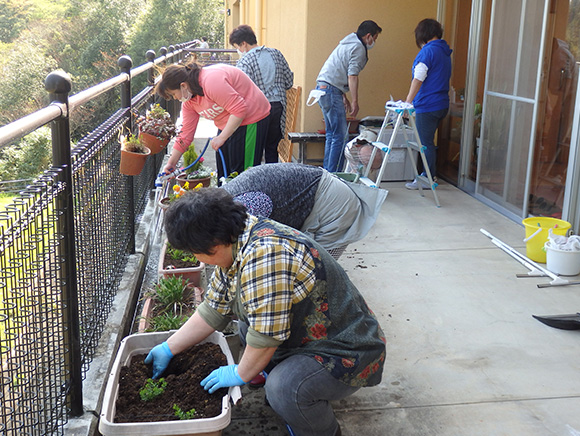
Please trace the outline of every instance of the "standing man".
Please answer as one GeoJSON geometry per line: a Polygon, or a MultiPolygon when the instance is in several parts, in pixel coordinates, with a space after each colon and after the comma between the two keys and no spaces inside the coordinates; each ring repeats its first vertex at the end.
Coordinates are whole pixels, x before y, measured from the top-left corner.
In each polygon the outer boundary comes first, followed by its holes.
{"type": "Polygon", "coordinates": [[[374,21],[366,20],[359,25],[357,32],[347,35],[334,50],[324,64],[318,76],[316,89],[326,93],[320,97],[319,104],[322,110],[326,128],[326,138],[323,167],[330,172],[341,171],[344,164],[344,148],[348,128],[346,109],[350,117],[355,117],[359,110],[358,93],[359,81],[358,76],[365,66],[368,60],[368,50],[372,48],[382,30],[374,21]],[[351,95],[351,102],[345,95],[350,89],[351,95]]]}
{"type": "Polygon", "coordinates": [[[293,86],[293,74],[285,58],[279,50],[257,45],[256,35],[249,25],[240,25],[231,32],[229,39],[230,44],[237,49],[241,57],[236,66],[247,74],[263,93],[271,104],[271,108],[268,135],[265,147],[265,163],[278,163],[278,144],[282,138],[285,126],[286,104],[286,91],[293,86]]]}

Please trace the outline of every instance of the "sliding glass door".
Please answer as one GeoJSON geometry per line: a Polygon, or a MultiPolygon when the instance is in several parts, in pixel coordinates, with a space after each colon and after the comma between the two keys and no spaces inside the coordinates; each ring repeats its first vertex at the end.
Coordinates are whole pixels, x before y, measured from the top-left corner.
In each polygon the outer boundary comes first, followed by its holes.
{"type": "Polygon", "coordinates": [[[477,164],[477,174],[475,186],[475,196],[515,219],[525,217],[527,213],[536,126],[541,79],[542,60],[549,2],[542,0],[495,0],[492,5],[488,45],[483,107],[477,164]]]}

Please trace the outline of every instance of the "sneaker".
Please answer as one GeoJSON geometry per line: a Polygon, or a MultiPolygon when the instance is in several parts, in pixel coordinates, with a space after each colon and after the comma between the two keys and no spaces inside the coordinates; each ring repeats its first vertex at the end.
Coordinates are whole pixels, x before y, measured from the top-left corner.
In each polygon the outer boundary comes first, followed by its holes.
{"type": "MultiPolygon", "coordinates": [[[[416,179],[412,182],[406,183],[405,186],[407,189],[412,190],[417,190],[419,189],[418,182],[416,179]]],[[[431,188],[430,186],[422,182],[421,183],[421,187],[424,189],[430,190],[431,188]]],[[[436,178],[434,178],[432,182],[437,183],[436,180],[436,178]]]]}
{"type": "Polygon", "coordinates": [[[259,373],[259,374],[250,381],[248,386],[252,389],[256,389],[260,388],[264,386],[266,380],[262,372],[259,373]]]}

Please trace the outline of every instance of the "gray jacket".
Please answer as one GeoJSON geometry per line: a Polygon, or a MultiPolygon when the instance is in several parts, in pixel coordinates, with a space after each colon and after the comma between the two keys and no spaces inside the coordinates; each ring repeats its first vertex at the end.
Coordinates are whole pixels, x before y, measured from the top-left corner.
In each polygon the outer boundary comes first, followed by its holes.
{"type": "Polygon", "coordinates": [[[366,48],[355,33],[351,33],[341,40],[324,64],[317,78],[317,81],[322,81],[330,84],[338,88],[345,93],[349,91],[348,80],[348,76],[358,76],[368,62],[366,48]]]}

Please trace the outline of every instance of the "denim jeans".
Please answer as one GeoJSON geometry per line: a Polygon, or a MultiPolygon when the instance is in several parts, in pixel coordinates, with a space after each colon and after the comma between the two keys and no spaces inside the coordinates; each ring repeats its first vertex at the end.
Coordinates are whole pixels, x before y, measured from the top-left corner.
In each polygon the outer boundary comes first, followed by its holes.
{"type": "MultiPolygon", "coordinates": [[[[330,402],[343,399],[359,390],[360,388],[346,385],[335,378],[319,363],[312,356],[302,355],[293,355],[275,366],[270,365],[267,369],[268,374],[265,386],[267,400],[274,411],[281,416],[296,436],[334,436],[339,427],[330,402]]],[[[245,335],[247,331],[247,324],[238,321],[241,342],[245,345],[245,335]]]]}
{"type": "Polygon", "coordinates": [[[347,137],[347,129],[346,112],[343,101],[343,93],[337,88],[325,82],[317,82],[317,89],[325,91],[327,93],[320,97],[319,104],[322,110],[326,131],[326,138],[323,164],[323,168],[331,172],[342,171],[344,164],[344,149],[347,137]]]}
{"type": "Polygon", "coordinates": [[[435,133],[441,120],[443,120],[447,114],[448,110],[447,108],[435,111],[422,113],[416,113],[415,119],[419,137],[423,146],[425,146],[425,154],[430,172],[432,177],[436,177],[436,152],[437,150],[434,141],[435,133]]]}

